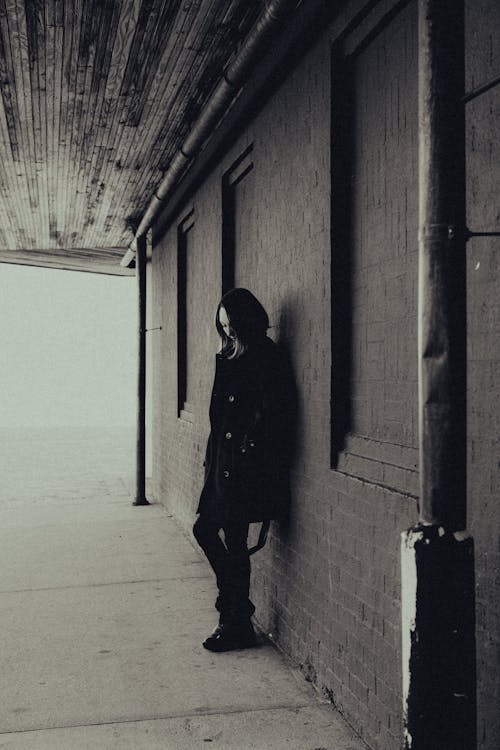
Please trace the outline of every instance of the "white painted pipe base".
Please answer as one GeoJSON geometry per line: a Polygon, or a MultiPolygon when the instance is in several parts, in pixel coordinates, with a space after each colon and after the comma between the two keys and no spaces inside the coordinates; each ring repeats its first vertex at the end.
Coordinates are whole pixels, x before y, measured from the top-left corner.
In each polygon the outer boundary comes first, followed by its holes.
{"type": "Polygon", "coordinates": [[[476,744],[474,552],[472,538],[465,532],[448,532],[443,527],[421,525],[402,533],[401,558],[402,588],[402,638],[404,725],[404,750],[474,750],[476,744]]]}

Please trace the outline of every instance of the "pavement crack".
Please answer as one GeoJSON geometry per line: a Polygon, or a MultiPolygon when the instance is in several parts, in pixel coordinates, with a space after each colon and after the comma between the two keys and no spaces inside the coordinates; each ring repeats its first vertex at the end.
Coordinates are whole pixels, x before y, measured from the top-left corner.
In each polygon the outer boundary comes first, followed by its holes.
{"type": "Polygon", "coordinates": [[[71,724],[64,724],[47,727],[36,727],[27,729],[7,730],[0,730],[0,736],[45,732],[105,726],[117,726],[127,724],[136,724],[152,722],[194,718],[206,716],[252,714],[256,713],[288,710],[293,711],[310,708],[313,702],[310,702],[247,707],[243,708],[229,707],[208,708],[185,712],[158,715],[154,716],[116,719],[106,721],[71,724]]]}
{"type": "Polygon", "coordinates": [[[208,573],[205,575],[181,576],[153,579],[135,579],[124,581],[113,581],[101,583],[77,584],[70,584],[62,586],[48,587],[43,587],[16,589],[10,589],[0,590],[0,596],[6,594],[31,593],[60,591],[82,589],[99,588],[113,586],[131,585],[151,583],[158,583],[182,581],[193,580],[198,580],[211,579],[208,573]]]}

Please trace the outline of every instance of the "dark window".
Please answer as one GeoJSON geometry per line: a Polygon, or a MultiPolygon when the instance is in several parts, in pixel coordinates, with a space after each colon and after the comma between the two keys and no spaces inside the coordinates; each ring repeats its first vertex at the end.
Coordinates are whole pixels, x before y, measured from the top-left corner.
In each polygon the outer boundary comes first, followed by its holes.
{"type": "Polygon", "coordinates": [[[177,293],[177,351],[178,373],[178,416],[192,421],[192,407],[188,401],[188,364],[187,359],[189,331],[188,326],[188,265],[190,261],[189,254],[189,236],[194,226],[194,217],[192,209],[178,226],[177,235],[177,272],[178,276],[177,293]]]}
{"type": "Polygon", "coordinates": [[[222,294],[235,286],[236,240],[236,221],[237,187],[242,181],[253,169],[252,150],[254,146],[250,145],[231,166],[223,176],[222,187],[222,294]]]}
{"type": "Polygon", "coordinates": [[[332,355],[331,421],[332,429],[332,468],[412,495],[418,494],[417,459],[417,292],[416,288],[418,249],[417,242],[418,212],[417,71],[416,4],[400,4],[388,13],[359,26],[334,47],[332,59],[332,355]]]}

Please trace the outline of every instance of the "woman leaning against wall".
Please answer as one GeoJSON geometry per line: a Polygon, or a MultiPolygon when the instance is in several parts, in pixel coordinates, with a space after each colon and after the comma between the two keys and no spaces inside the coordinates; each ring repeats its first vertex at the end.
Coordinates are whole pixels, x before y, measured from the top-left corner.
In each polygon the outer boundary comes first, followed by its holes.
{"type": "Polygon", "coordinates": [[[255,635],[251,620],[255,608],[249,598],[250,578],[250,560],[247,540],[250,523],[284,518],[289,498],[289,469],[294,429],[294,389],[290,370],[283,352],[267,335],[269,320],[265,309],[252,293],[245,289],[236,288],[224,295],[217,308],[215,323],[222,345],[216,356],[215,376],[209,410],[211,430],[207,446],[205,464],[205,479],[193,532],[215,573],[218,590],[215,606],[220,615],[217,627],[203,643],[205,648],[217,652],[249,647],[255,645],[255,635]]]}

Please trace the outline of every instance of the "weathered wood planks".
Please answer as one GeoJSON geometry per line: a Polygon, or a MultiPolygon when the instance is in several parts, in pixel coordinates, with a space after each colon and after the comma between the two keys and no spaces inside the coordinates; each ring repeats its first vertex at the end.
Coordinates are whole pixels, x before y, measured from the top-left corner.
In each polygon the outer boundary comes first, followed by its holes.
{"type": "Polygon", "coordinates": [[[93,251],[97,262],[110,265],[118,248],[126,248],[132,236],[130,226],[138,222],[167,166],[183,142],[191,122],[197,117],[239,42],[246,35],[261,9],[261,0],[27,0],[0,0],[0,157],[3,163],[0,178],[0,262],[26,262],[31,251],[34,263],[61,263],[64,255],[70,264],[90,264],[93,251]],[[83,260],[80,248],[87,248],[83,260]]]}

